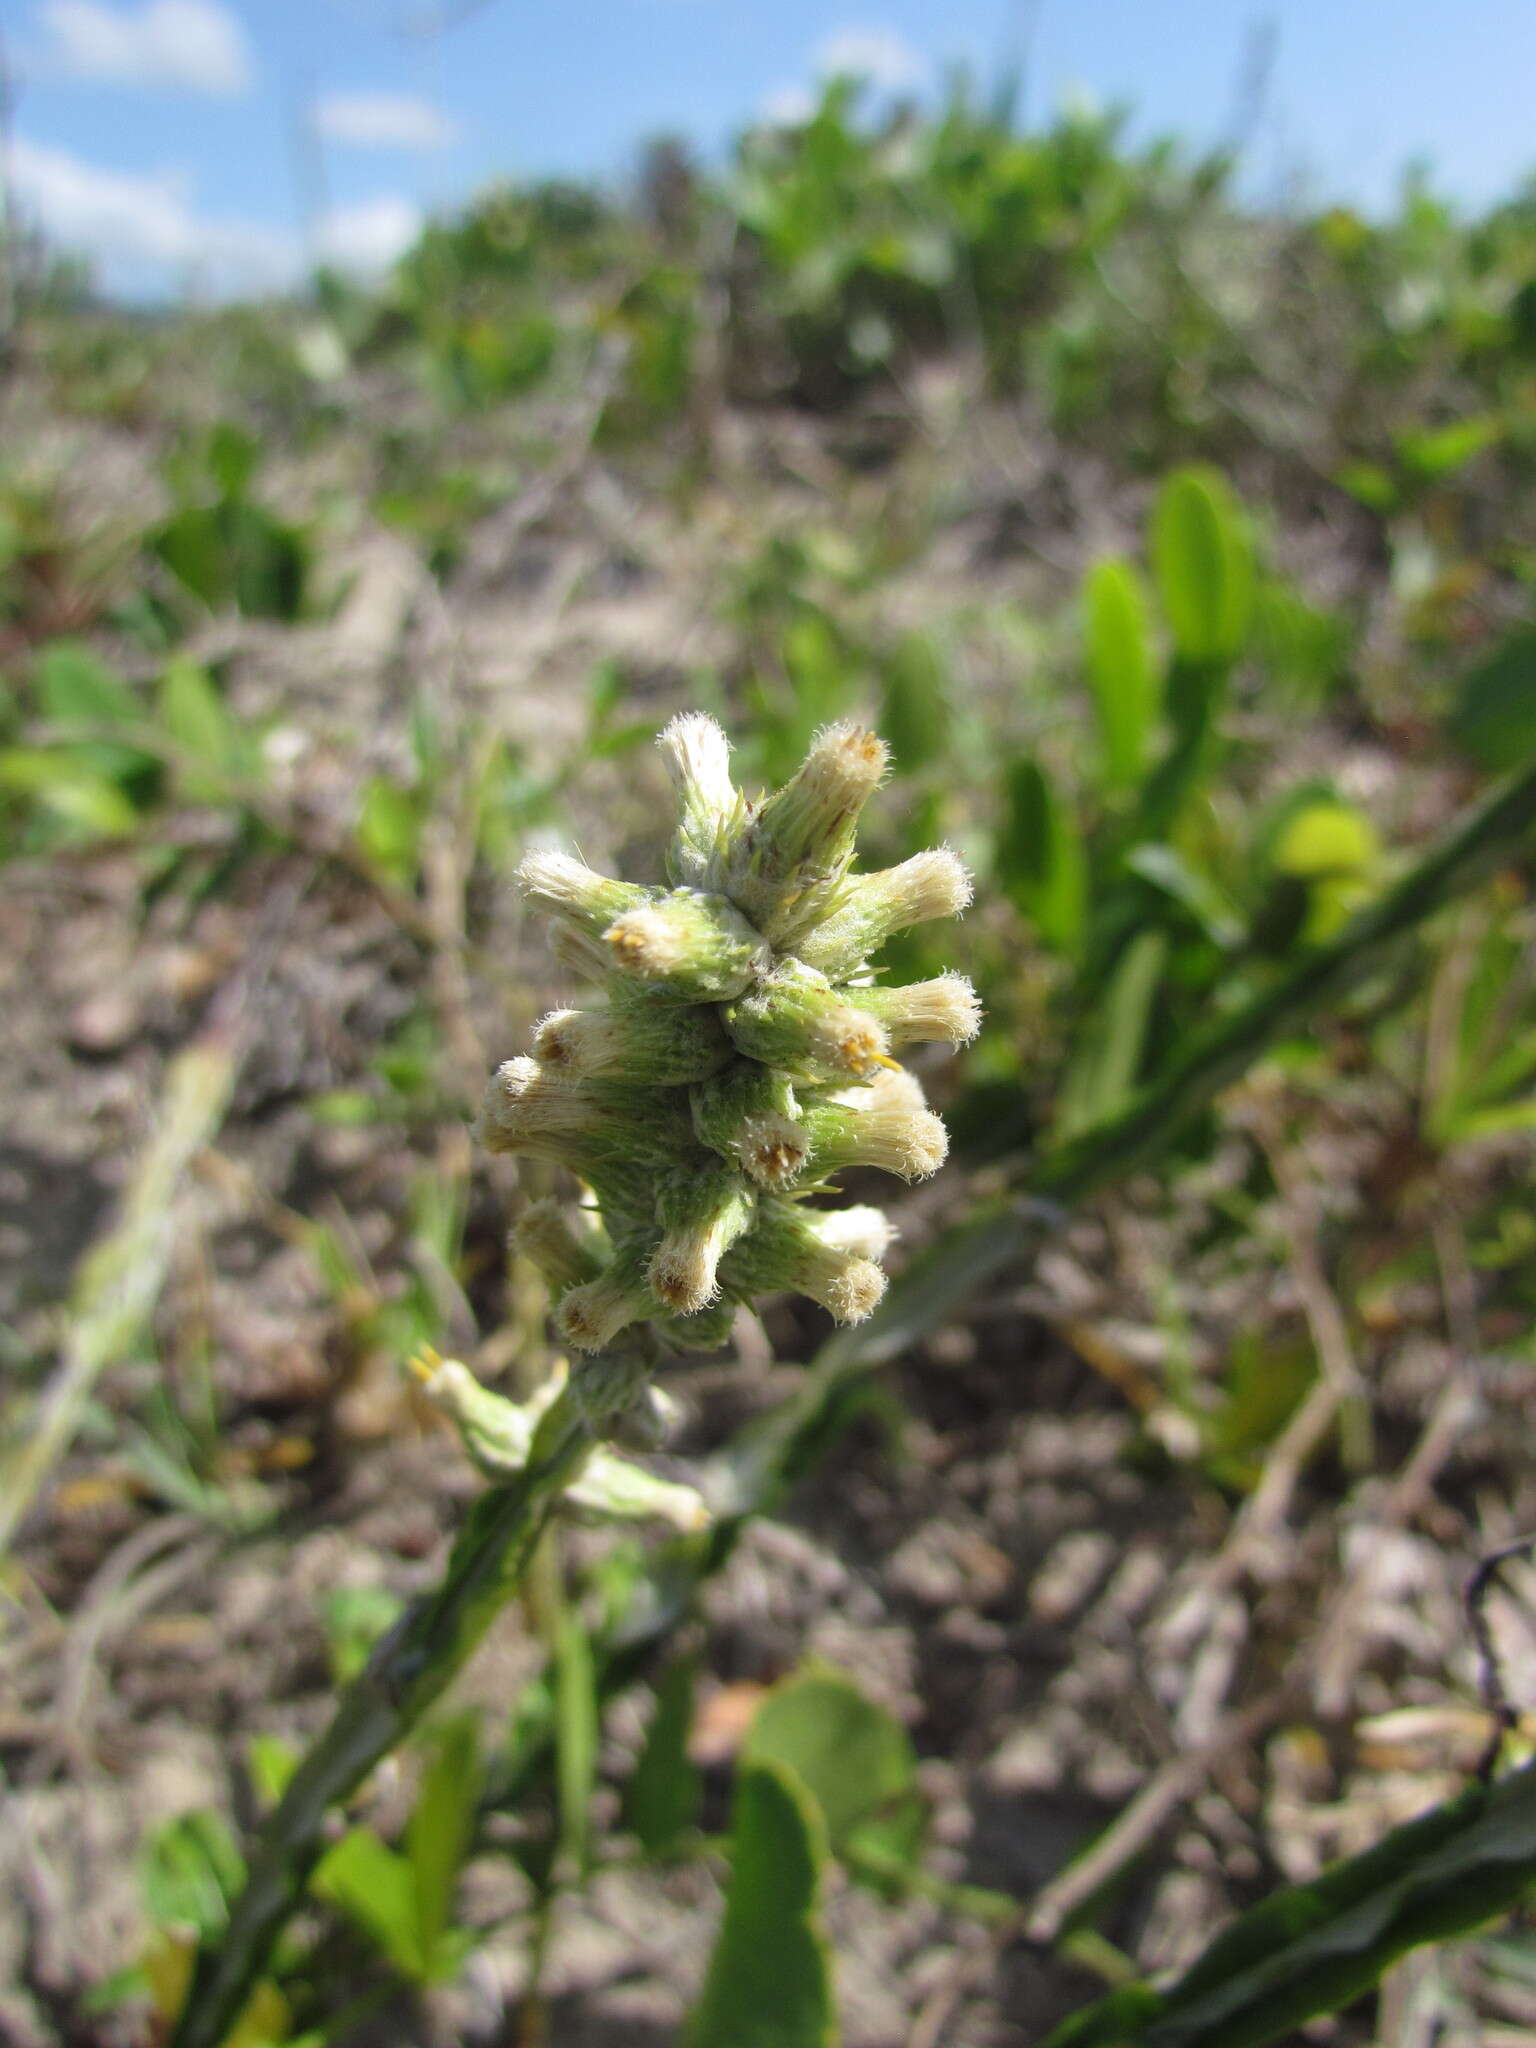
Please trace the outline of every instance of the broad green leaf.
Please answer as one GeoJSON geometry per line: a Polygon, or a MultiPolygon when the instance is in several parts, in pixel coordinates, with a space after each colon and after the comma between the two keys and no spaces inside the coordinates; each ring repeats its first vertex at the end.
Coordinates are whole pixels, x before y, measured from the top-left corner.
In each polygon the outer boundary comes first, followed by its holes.
{"type": "Polygon", "coordinates": [[[1288,815],[1269,850],[1269,863],[1278,881],[1261,921],[1266,931],[1279,928],[1279,918],[1286,908],[1286,888],[1300,886],[1302,900],[1294,903],[1295,933],[1312,945],[1331,937],[1368,895],[1381,862],[1380,842],[1370,819],[1335,798],[1304,802],[1288,815]]]}
{"type": "Polygon", "coordinates": [[[50,723],[101,727],[142,726],[144,712],[134,692],[102,662],[85,648],[66,640],[48,644],[38,656],[35,684],[39,712],[50,723]]]}
{"type": "Polygon", "coordinates": [[[430,1966],[438,1959],[443,1937],[450,1927],[458,1876],[471,1842],[481,1783],[481,1772],[476,1723],[470,1715],[458,1715],[438,1732],[436,1750],[425,1772],[417,1802],[407,1824],[404,1845],[414,1879],[419,1952],[430,1966]]]}
{"type": "Polygon", "coordinates": [[[139,826],[141,813],[116,782],[86,763],[75,748],[13,748],[0,751],[0,789],[33,798],[65,824],[91,837],[117,837],[131,834],[139,826]]]}
{"type": "Polygon", "coordinates": [[[693,1717],[695,1660],[684,1656],[671,1664],[657,1687],[656,1702],[643,1748],[623,1791],[623,1819],[649,1857],[662,1858],[674,1852],[683,1836],[696,1825],[702,1790],[701,1774],[687,1755],[687,1742],[693,1717]]]}
{"type": "Polygon", "coordinates": [[[1042,942],[1059,952],[1075,952],[1081,940],[1087,912],[1088,873],[1081,837],[1043,769],[1033,758],[1012,762],[1005,777],[996,862],[998,880],[1012,901],[1034,924],[1042,942]]]}
{"type": "Polygon", "coordinates": [[[1086,654],[1099,728],[1106,782],[1113,787],[1133,786],[1141,777],[1149,732],[1157,707],[1157,685],[1145,587],[1132,563],[1108,558],[1094,565],[1085,581],[1083,595],[1086,654]]]}
{"type": "Polygon", "coordinates": [[[1175,472],[1163,485],[1152,518],[1151,553],[1160,599],[1180,656],[1195,664],[1228,664],[1240,651],[1248,629],[1254,594],[1254,557],[1246,514],[1223,479],[1214,471],[1192,467],[1175,472]]]}
{"type": "Polygon", "coordinates": [[[399,1973],[414,1985],[427,1983],[431,1961],[420,1945],[415,1877],[408,1859],[389,1849],[371,1830],[361,1827],[352,1830],[323,1857],[311,1880],[312,1892],[337,1908],[375,1942],[399,1973]]]}
{"type": "Polygon", "coordinates": [[[189,660],[180,657],[169,664],[160,683],[159,716],[166,733],[186,759],[184,779],[191,769],[190,782],[215,795],[222,792],[224,778],[242,773],[247,752],[243,733],[229,712],[207,670],[189,660]],[[197,767],[214,771],[213,777],[196,777],[197,767]]]}
{"type": "Polygon", "coordinates": [[[579,1872],[586,1873],[590,1855],[591,1800],[596,1776],[599,1719],[591,1641],[579,1613],[569,1604],[560,1615],[556,1636],[554,1662],[560,1846],[579,1872]]]}
{"type": "Polygon", "coordinates": [[[1536,756],[1536,628],[1527,628],[1513,634],[1463,678],[1449,722],[1450,737],[1463,753],[1488,770],[1504,771],[1536,756]]]}
{"type": "Polygon", "coordinates": [[[684,2048],[834,2048],[837,2038],[829,1950],[820,1917],[821,1876],[826,1854],[824,1829],[819,1812],[792,1772],[777,1763],[746,1764],[737,1775],[731,1839],[731,1873],[722,1921],[699,2002],[684,2029],[684,2048]]]}
{"type": "Polygon", "coordinates": [[[776,1762],[793,1772],[822,1812],[832,1853],[842,1856],[864,1838],[887,1857],[915,1858],[924,1831],[925,1815],[916,1780],[915,1757],[906,1731],[887,1711],[865,1698],[847,1677],[834,1669],[812,1667],[789,1677],[770,1691],[756,1713],[741,1754],[745,1763],[776,1762]]]}
{"type": "Polygon", "coordinates": [[[146,536],[146,547],[178,581],[210,610],[220,610],[232,600],[233,576],[218,506],[189,505],[169,517],[146,536]]]}
{"type": "Polygon", "coordinates": [[[1374,825],[1364,814],[1335,799],[1322,799],[1300,806],[1287,818],[1270,849],[1270,863],[1276,871],[1304,880],[1317,880],[1333,875],[1367,875],[1378,867],[1382,850],[1374,825]]]}
{"type": "Polygon", "coordinates": [[[1536,1872],[1536,1765],[1529,1765],[1490,1785],[1475,1783],[1456,1799],[1393,1831],[1366,1853],[1334,1865],[1311,1883],[1284,1888],[1244,1915],[1216,1939],[1184,1977],[1162,1993],[1142,1984],[1125,1988],[1069,2019],[1050,2036],[1045,2048],[1261,2048],[1318,2015],[1340,2011],[1370,1989],[1398,1957],[1419,1946],[1468,1934],[1527,1897],[1536,1872]]]}

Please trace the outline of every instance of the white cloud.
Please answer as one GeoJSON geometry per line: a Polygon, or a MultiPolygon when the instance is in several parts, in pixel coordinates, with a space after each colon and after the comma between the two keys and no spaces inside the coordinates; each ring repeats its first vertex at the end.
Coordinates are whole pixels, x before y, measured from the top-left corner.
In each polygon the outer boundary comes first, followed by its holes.
{"type": "Polygon", "coordinates": [[[769,126],[789,128],[798,127],[807,122],[815,112],[816,96],[808,87],[801,85],[779,87],[767,95],[760,107],[759,118],[769,126]]]}
{"type": "Polygon", "coordinates": [[[134,87],[173,89],[219,96],[235,96],[250,88],[254,69],[248,41],[239,19],[217,0],[145,0],[138,7],[109,5],[106,0],[43,0],[40,19],[48,41],[48,56],[76,78],[134,87]]]}
{"type": "Polygon", "coordinates": [[[813,61],[816,72],[823,77],[851,75],[866,79],[877,88],[892,92],[907,91],[924,83],[930,67],[918,51],[897,31],[876,27],[846,29],[824,39],[816,48],[813,61]]]}
{"type": "Polygon", "coordinates": [[[292,279],[299,259],[292,238],[257,222],[207,219],[195,213],[184,181],[171,174],[139,175],[110,171],[63,151],[18,138],[13,145],[13,173],[17,197],[53,242],[91,257],[111,287],[141,291],[150,280],[163,284],[165,272],[194,273],[200,286],[216,294],[275,287],[292,279]]]}
{"type": "Polygon", "coordinates": [[[341,268],[364,272],[381,270],[395,261],[420,235],[423,219],[420,207],[401,196],[387,196],[332,209],[319,224],[317,240],[321,257],[341,268]]]}
{"type": "Polygon", "coordinates": [[[336,143],[357,147],[428,151],[447,147],[457,140],[457,129],[441,110],[428,101],[411,96],[361,91],[323,95],[315,108],[315,123],[321,135],[336,143]]]}
{"type": "MultiPolygon", "coordinates": [[[[930,75],[930,66],[918,50],[896,31],[877,27],[848,28],[824,38],[812,52],[811,71],[818,82],[840,77],[855,77],[886,93],[908,93],[920,87],[930,75]]],[[[807,84],[780,87],[767,95],[759,108],[759,118],[769,126],[796,127],[809,120],[820,100],[820,92],[807,84]]]]}

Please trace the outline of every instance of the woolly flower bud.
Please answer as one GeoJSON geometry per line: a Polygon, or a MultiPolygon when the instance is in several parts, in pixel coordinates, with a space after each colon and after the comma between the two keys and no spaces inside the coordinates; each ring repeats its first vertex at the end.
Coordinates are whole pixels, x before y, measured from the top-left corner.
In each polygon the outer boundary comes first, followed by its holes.
{"type": "Polygon", "coordinates": [[[815,916],[820,892],[845,874],[853,854],[859,813],[887,770],[889,750],[872,731],[851,723],[838,723],[818,732],[804,763],[787,785],[768,798],[739,839],[732,858],[728,892],[776,943],[783,943],[815,916]]]}
{"type": "Polygon", "coordinates": [[[728,1253],[721,1266],[722,1281],[735,1292],[745,1296],[790,1289],[819,1301],[842,1324],[865,1320],[882,1298],[886,1283],[881,1267],[824,1232],[824,1217],[795,1203],[769,1197],[760,1202],[755,1227],[728,1253]]]}
{"type": "Polygon", "coordinates": [[[788,1078],[754,1061],[741,1061],[720,1076],[705,1082],[690,1092],[694,1126],[700,1141],[741,1167],[754,1181],[771,1188],[789,1187],[809,1159],[810,1141],[798,1118],[797,1105],[788,1078]]]}
{"type": "Polygon", "coordinates": [[[902,987],[875,986],[840,991],[847,1002],[876,1018],[886,1030],[892,1047],[933,1042],[960,1045],[974,1039],[981,1025],[981,1008],[971,983],[961,975],[949,974],[902,987]]]}
{"type": "Polygon", "coordinates": [[[849,1004],[824,976],[787,959],[725,1013],[726,1030],[739,1050],[750,1058],[815,1082],[833,1082],[866,1076],[887,1059],[887,1033],[877,1020],[849,1004]]]}
{"type": "Polygon", "coordinates": [[[556,1319],[562,1335],[576,1350],[591,1351],[603,1350],[624,1328],[653,1314],[654,1305],[645,1277],[651,1246],[633,1241],[620,1248],[595,1280],[566,1291],[559,1302],[556,1319]]]}
{"type": "Polygon", "coordinates": [[[729,740],[715,721],[703,713],[677,716],[656,741],[678,794],[677,831],[667,857],[668,872],[676,883],[707,889],[719,889],[724,872],[730,839],[739,826],[745,807],[729,776],[729,740]]]}
{"type": "Polygon", "coordinates": [[[539,1061],[525,1056],[502,1063],[488,1086],[474,1133],[491,1152],[522,1154],[554,1161],[593,1183],[603,1169],[648,1168],[676,1163],[692,1149],[692,1127],[680,1100],[662,1091],[640,1092],[598,1082],[571,1080],[548,1072],[539,1061]]]}
{"type": "Polygon", "coordinates": [[[811,1171],[820,1175],[848,1167],[868,1166],[910,1181],[930,1176],[942,1165],[948,1150],[947,1133],[941,1119],[926,1108],[920,1084],[904,1070],[883,1072],[867,1087],[845,1090],[807,1108],[804,1121],[811,1140],[811,1171]]]}
{"type": "Polygon", "coordinates": [[[837,981],[852,973],[895,932],[930,919],[958,914],[972,901],[972,883],[962,861],[949,849],[939,849],[914,855],[894,868],[849,878],[833,901],[823,921],[797,941],[798,957],[837,981]]]}
{"type": "Polygon", "coordinates": [[[613,920],[602,934],[613,969],[690,1002],[721,1002],[741,993],[768,964],[767,944],[726,898],[682,888],[628,910],[613,920]]]}
{"type": "Polygon", "coordinates": [[[817,1231],[825,1245],[877,1263],[881,1262],[897,1234],[889,1217],[880,1209],[866,1205],[855,1205],[848,1208],[815,1212],[817,1231]]]}
{"type": "Polygon", "coordinates": [[[549,1196],[529,1203],[512,1229],[510,1241],[512,1250],[531,1260],[555,1293],[593,1280],[602,1269],[608,1249],[605,1235],[591,1222],[579,1233],[573,1228],[561,1204],[549,1196]]]}
{"type": "Polygon", "coordinates": [[[755,1196],[738,1175],[721,1165],[697,1170],[683,1170],[668,1176],[657,1188],[656,1213],[664,1232],[650,1259],[647,1275],[652,1293],[668,1312],[686,1317],[707,1306],[719,1293],[718,1268],[722,1256],[750,1225],[755,1209],[755,1196]]]}
{"type": "Polygon", "coordinates": [[[638,1085],[679,1086],[702,1080],[724,1068],[733,1051],[713,1011],[708,1007],[634,1000],[612,1004],[602,1011],[557,1010],[542,1020],[534,1035],[534,1051],[542,1065],[551,1072],[575,1077],[612,1075],[638,1085]]]}
{"type": "Polygon", "coordinates": [[[597,938],[617,916],[646,900],[651,891],[601,875],[576,858],[553,852],[534,852],[525,856],[515,873],[522,890],[532,903],[549,913],[562,917],[597,938]]]}

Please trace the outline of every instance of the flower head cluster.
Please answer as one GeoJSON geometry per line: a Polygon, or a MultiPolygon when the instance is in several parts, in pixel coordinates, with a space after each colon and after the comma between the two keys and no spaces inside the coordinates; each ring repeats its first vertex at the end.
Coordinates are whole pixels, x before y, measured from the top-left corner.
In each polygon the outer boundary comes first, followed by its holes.
{"type": "Polygon", "coordinates": [[[725,1340],[736,1303],[786,1288],[816,1298],[842,1323],[867,1317],[885,1290],[880,1261],[893,1233],[879,1209],[813,1205],[837,1170],[864,1164],[912,1180],[935,1172],[948,1150],[945,1129],[892,1052],[913,1042],[967,1042],[980,1021],[974,990],[955,974],[898,989],[875,982],[869,961],[890,935],[919,921],[962,911],[972,893],[964,865],[947,849],[920,854],[884,872],[852,871],[858,815],[887,770],[887,748],[870,730],[844,723],[822,731],[793,779],[766,799],[749,802],[732,784],[725,734],[706,715],[680,716],[659,737],[678,798],[667,888],[615,882],[564,854],[530,853],[518,871],[525,895],[551,920],[558,957],[605,988],[602,1008],[555,1011],[537,1027],[531,1055],[508,1060],[490,1082],[478,1129],[489,1149],[562,1163],[590,1187],[597,1206],[571,1216],[549,1200],[530,1204],[514,1235],[556,1291],[558,1327],[574,1349],[601,1350],[632,1324],[651,1321],[671,1343],[707,1349],[725,1340]]]}

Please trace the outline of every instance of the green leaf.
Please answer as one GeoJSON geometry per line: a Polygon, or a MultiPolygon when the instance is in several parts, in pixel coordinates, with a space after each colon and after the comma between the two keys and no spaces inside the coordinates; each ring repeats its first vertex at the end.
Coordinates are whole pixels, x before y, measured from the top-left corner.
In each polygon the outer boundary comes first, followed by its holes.
{"type": "Polygon", "coordinates": [[[323,1857],[311,1880],[312,1892],[337,1908],[377,1944],[400,1974],[415,1985],[429,1981],[431,1960],[420,1945],[415,1875],[409,1860],[388,1848],[370,1829],[354,1828],[323,1857]]]}
{"type": "Polygon", "coordinates": [[[904,637],[883,664],[883,691],[879,730],[890,745],[898,772],[907,776],[941,759],[948,744],[951,716],[944,668],[932,639],[925,635],[913,632],[904,637]]]}
{"type": "Polygon", "coordinates": [[[220,495],[231,499],[243,496],[253,476],[259,457],[259,445],[252,435],[234,422],[224,421],[217,424],[209,434],[206,452],[206,463],[209,476],[220,495]]]}
{"type": "Polygon", "coordinates": [[[238,776],[245,768],[247,752],[244,736],[229,712],[207,670],[189,660],[180,657],[169,664],[160,682],[159,719],[167,734],[187,760],[181,772],[191,794],[224,794],[223,777],[238,776]],[[214,771],[213,778],[196,776],[198,766],[214,771]]]}
{"type": "Polygon", "coordinates": [[[1246,515],[1224,480],[1215,471],[1192,467],[1175,472],[1163,485],[1152,518],[1151,553],[1160,598],[1180,656],[1194,664],[1229,664],[1241,650],[1249,625],[1254,595],[1254,557],[1246,515]]]}
{"type": "Polygon", "coordinates": [[[1486,769],[1502,772],[1536,756],[1536,626],[1518,631],[1463,677],[1449,723],[1450,737],[1463,753],[1486,769]]]}
{"type": "Polygon", "coordinates": [[[233,576],[220,518],[221,507],[190,505],[175,513],[146,535],[146,548],[189,591],[210,610],[218,611],[231,601],[233,576]]]}
{"type": "Polygon", "coordinates": [[[376,776],[365,785],[356,830],[358,845],[363,854],[388,877],[402,887],[412,887],[418,873],[423,816],[416,792],[376,776]]]}
{"type": "Polygon", "coordinates": [[[1158,841],[1135,846],[1125,858],[1126,868],[1186,910],[1215,945],[1225,950],[1240,944],[1243,934],[1243,924],[1229,899],[1210,876],[1195,867],[1178,849],[1158,841]]]}
{"type": "Polygon", "coordinates": [[[585,1874],[590,1858],[590,1813],[596,1774],[599,1721],[591,1640],[576,1608],[568,1605],[559,1618],[554,1653],[557,1756],[557,1778],[561,1847],[578,1872],[585,1874]]]}
{"type": "Polygon", "coordinates": [[[1318,2015],[1340,2011],[1370,1989],[1396,1959],[1415,1947],[1468,1934],[1526,1897],[1536,1873],[1536,1765],[1529,1765],[1490,1786],[1475,1783],[1456,1799],[1387,1834],[1372,1850],[1333,1866],[1311,1883],[1284,1888],[1236,1921],[1216,1939],[1184,1977],[1162,1994],[1142,1985],[1129,1987],[1075,2015],[1050,2036],[1045,2048],[1261,2048],[1318,2015]]]}
{"type": "Polygon", "coordinates": [[[1318,799],[1296,809],[1287,817],[1270,850],[1270,865],[1278,872],[1301,880],[1316,881],[1336,876],[1361,877],[1370,875],[1380,865],[1381,847],[1374,825],[1364,814],[1337,799],[1318,799]]]}
{"type": "Polygon", "coordinates": [[[1501,438],[1504,430],[1501,420],[1496,415],[1484,414],[1469,417],[1432,430],[1402,433],[1396,437],[1398,454],[1405,467],[1422,482],[1433,482],[1453,473],[1501,438]]]}
{"type": "Polygon", "coordinates": [[[1141,776],[1151,724],[1157,709],[1157,681],[1150,636],[1147,595],[1141,578],[1130,562],[1107,558],[1090,569],[1083,591],[1086,656],[1100,734],[1106,784],[1113,787],[1133,786],[1141,776]]]}
{"type": "Polygon", "coordinates": [[[291,1744],[276,1736],[259,1733],[252,1736],[247,1748],[247,1768],[255,1797],[264,1808],[274,1806],[281,1797],[299,1761],[298,1752],[291,1744]]]}
{"type": "Polygon", "coordinates": [[[1140,932],[1124,949],[1107,988],[1064,1078],[1053,1136],[1060,1142],[1113,1118],[1130,1099],[1139,1076],[1154,999],[1160,985],[1167,955],[1167,933],[1155,929],[1140,932]]]}
{"type": "Polygon", "coordinates": [[[153,1833],[144,1852],[142,1886],[148,1914],[158,1928],[191,1928],[201,1938],[219,1933],[226,1922],[229,1902],[244,1881],[245,1867],[228,1825],[212,1810],[193,1810],[174,1819],[153,1833]]]}
{"type": "Polygon", "coordinates": [[[830,1668],[812,1668],[791,1676],[771,1690],[757,1711],[742,1751],[744,1763],[775,1762],[792,1771],[822,1811],[832,1852],[840,1857],[865,1840],[876,1854],[909,1862],[917,1855],[925,1828],[925,1812],[917,1786],[915,1757],[906,1732],[888,1711],[865,1698],[846,1676],[830,1668]]]}
{"type": "MultiPolygon", "coordinates": [[[[399,1595],[379,1584],[336,1587],[326,1597],[321,1610],[335,1683],[348,1684],[362,1671],[379,1639],[399,1618],[403,1604],[399,1595]]],[[[364,1284],[350,1260],[333,1239],[340,1262],[340,1276],[336,1281],[338,1292],[352,1292],[364,1284]]],[[[330,1278],[331,1248],[317,1234],[310,1240],[324,1272],[330,1278]]]]}
{"type": "Polygon", "coordinates": [[[310,559],[310,543],[298,529],[277,520],[259,505],[239,501],[221,508],[231,564],[234,596],[238,608],[244,615],[293,622],[303,613],[310,559]]]}
{"type": "Polygon", "coordinates": [[[141,727],[144,713],[135,693],[94,655],[74,642],[59,641],[48,644],[38,656],[35,680],[38,708],[43,718],[53,724],[141,727]]]}
{"type": "Polygon", "coordinates": [[[996,860],[997,879],[1010,898],[1034,924],[1042,943],[1060,952],[1076,952],[1082,936],[1087,912],[1087,867],[1081,837],[1041,766],[1031,758],[1012,762],[1006,774],[996,860]]]}
{"type": "Polygon", "coordinates": [[[671,1664],[657,1687],[655,1707],[642,1751],[624,1788],[622,1817],[648,1857],[663,1858],[675,1852],[681,1839],[696,1825],[702,1790],[702,1777],[687,1755],[687,1740],[692,1725],[696,1659],[682,1656],[671,1664]]]}
{"type": "Polygon", "coordinates": [[[442,1959],[443,1938],[451,1924],[458,1876],[471,1843],[481,1783],[477,1725],[467,1713],[450,1719],[438,1732],[436,1751],[424,1775],[418,1800],[407,1824],[404,1847],[413,1874],[418,1948],[434,1975],[442,1959]]]}
{"type": "Polygon", "coordinates": [[[0,789],[33,799],[66,825],[89,837],[120,837],[133,833],[140,823],[140,811],[115,780],[96,771],[73,748],[13,748],[0,751],[0,789]]]}
{"type": "Polygon", "coordinates": [[[819,1812],[792,1772],[775,1762],[742,1767],[736,1782],[731,1843],[731,1873],[723,1917],[701,1997],[683,2032],[684,2048],[833,2048],[837,2038],[828,1944],[821,1925],[819,1903],[826,1842],[819,1812]]]}
{"type": "Polygon", "coordinates": [[[268,1979],[257,1985],[240,2018],[221,2043],[219,2048],[294,2048],[289,2007],[280,1989],[268,1979]]]}

